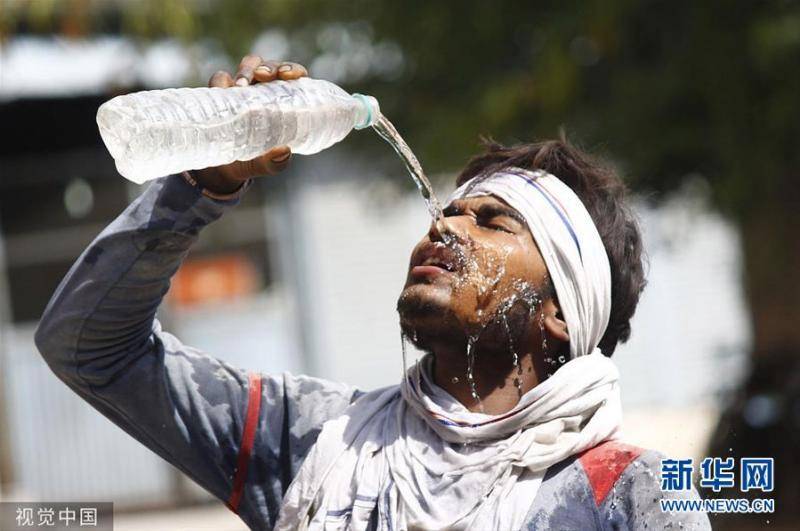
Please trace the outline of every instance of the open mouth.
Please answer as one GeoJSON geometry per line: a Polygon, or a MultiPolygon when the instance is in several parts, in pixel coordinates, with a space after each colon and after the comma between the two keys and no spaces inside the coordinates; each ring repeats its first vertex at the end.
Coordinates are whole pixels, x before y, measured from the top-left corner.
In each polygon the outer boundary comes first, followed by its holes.
{"type": "Polygon", "coordinates": [[[458,258],[453,250],[441,243],[431,243],[419,249],[417,253],[412,257],[411,266],[411,273],[415,276],[424,276],[433,274],[450,273],[457,272],[460,268],[458,258]]]}
{"type": "Polygon", "coordinates": [[[448,263],[437,258],[431,258],[424,261],[420,266],[431,266],[440,268],[445,270],[451,272],[455,271],[455,267],[448,263]]]}

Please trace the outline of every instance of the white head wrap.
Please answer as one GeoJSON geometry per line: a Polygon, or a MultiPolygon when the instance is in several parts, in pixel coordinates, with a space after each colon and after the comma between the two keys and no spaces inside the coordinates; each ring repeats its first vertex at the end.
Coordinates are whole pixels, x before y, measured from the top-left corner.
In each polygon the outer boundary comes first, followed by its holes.
{"type": "Polygon", "coordinates": [[[579,197],[560,179],[545,172],[513,168],[484,177],[473,178],[454,191],[447,202],[463,198],[491,195],[501,199],[523,216],[543,258],[558,297],[559,304],[567,324],[570,340],[570,354],[572,359],[594,352],[609,323],[611,304],[611,278],[609,261],[597,228],[579,197]]]}

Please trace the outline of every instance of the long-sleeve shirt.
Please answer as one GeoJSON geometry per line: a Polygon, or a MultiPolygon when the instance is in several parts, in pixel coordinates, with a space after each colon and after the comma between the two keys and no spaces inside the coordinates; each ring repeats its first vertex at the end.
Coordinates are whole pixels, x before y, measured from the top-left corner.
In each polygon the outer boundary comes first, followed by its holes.
{"type": "MultiPolygon", "coordinates": [[[[253,379],[246,372],[184,343],[163,329],[155,315],[175,273],[202,229],[238,202],[238,196],[214,199],[179,175],[156,180],[90,244],[73,265],[48,304],[36,333],[36,345],[55,374],[101,413],[220,499],[228,501],[245,465],[240,499],[234,507],[246,524],[254,529],[271,529],[276,521],[282,498],[325,422],[338,416],[362,393],[353,387],[316,378],[283,374],[260,374],[260,404],[247,443],[249,452],[242,454],[248,404],[253,402],[253,379]]],[[[526,524],[533,529],[661,529],[669,522],[680,522],[684,527],[708,529],[708,519],[702,513],[662,513],[657,500],[677,495],[660,491],[658,475],[659,454],[616,443],[608,443],[551,467],[531,505],[526,524]]]]}

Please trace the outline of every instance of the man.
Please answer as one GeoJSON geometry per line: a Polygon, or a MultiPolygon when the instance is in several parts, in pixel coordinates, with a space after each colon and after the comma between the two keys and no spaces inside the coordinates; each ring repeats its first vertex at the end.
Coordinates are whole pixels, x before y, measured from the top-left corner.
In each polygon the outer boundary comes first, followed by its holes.
{"type": "MultiPolygon", "coordinates": [[[[83,253],[54,294],[35,336],[38,348],[57,375],[98,410],[221,499],[255,529],[661,529],[674,522],[685,527],[708,528],[706,516],[660,512],[659,455],[617,441],[621,419],[617,371],[608,357],[630,334],[630,322],[644,284],[639,230],[625,203],[624,187],[615,175],[562,141],[508,148],[496,145],[467,165],[443,214],[412,252],[407,281],[398,302],[402,331],[428,355],[409,369],[401,385],[366,393],[324,380],[300,376],[247,374],[186,345],[162,329],[154,316],[172,277],[202,228],[234,206],[254,175],[279,173],[291,159],[288,147],[277,148],[254,160],[155,180],[83,253]]],[[[303,66],[245,57],[235,79],[223,72],[213,75],[210,85],[224,87],[306,76],[303,66]]]]}

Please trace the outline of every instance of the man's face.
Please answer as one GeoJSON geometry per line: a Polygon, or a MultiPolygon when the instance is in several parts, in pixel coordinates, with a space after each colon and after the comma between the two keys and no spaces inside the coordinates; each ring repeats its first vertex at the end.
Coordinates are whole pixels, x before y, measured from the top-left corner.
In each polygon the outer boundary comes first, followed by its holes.
{"type": "MultiPolygon", "coordinates": [[[[491,195],[456,200],[444,210],[445,219],[437,226],[433,226],[412,252],[407,280],[398,302],[402,330],[420,349],[436,351],[438,344],[451,348],[456,344],[465,344],[480,333],[483,342],[483,330],[498,332],[506,315],[514,328],[518,329],[521,317],[530,323],[530,304],[546,283],[547,269],[535,242],[522,217],[503,201],[491,195]],[[515,315],[523,310],[525,317],[507,315],[513,305],[515,315]]],[[[533,311],[538,311],[542,303],[538,301],[533,311]]]]}

